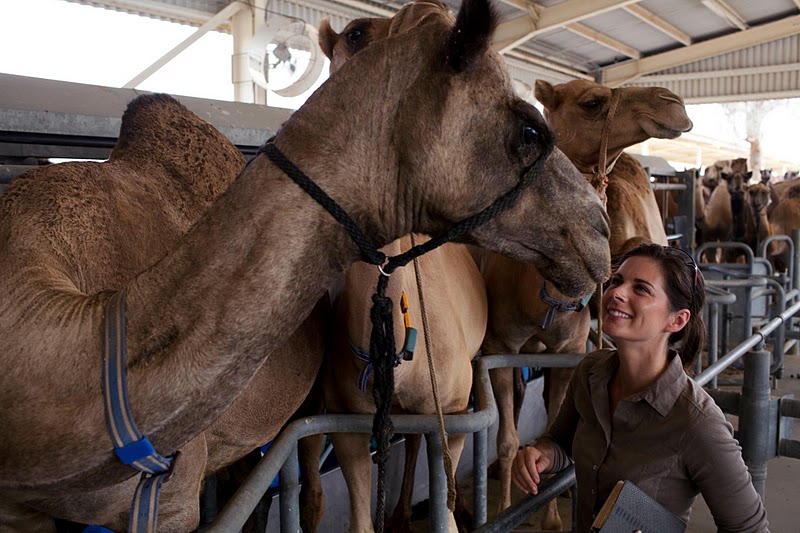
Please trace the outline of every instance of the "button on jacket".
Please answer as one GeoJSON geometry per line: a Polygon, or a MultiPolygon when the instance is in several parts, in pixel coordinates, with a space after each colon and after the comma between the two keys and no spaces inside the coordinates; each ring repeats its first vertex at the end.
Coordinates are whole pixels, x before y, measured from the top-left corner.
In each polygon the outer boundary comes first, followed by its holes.
{"type": "Polygon", "coordinates": [[[767,532],[768,523],[765,510],[753,486],[731,426],[711,397],[685,374],[680,357],[671,351],[671,361],[663,374],[645,390],[621,400],[612,416],[610,412],[609,385],[619,366],[619,357],[614,350],[600,350],[587,355],[577,366],[562,406],[551,427],[536,443],[551,443],[556,453],[550,471],[556,472],[568,466],[572,457],[575,461],[578,492],[577,532],[588,532],[594,518],[618,480],[630,480],[680,518],[688,522],[692,505],[698,493],[702,493],[721,532],[767,532]]]}

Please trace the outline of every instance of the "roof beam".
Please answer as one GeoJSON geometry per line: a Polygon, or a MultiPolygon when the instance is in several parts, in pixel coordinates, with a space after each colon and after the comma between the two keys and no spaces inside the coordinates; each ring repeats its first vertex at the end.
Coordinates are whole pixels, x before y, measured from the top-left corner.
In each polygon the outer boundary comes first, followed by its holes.
{"type": "Polygon", "coordinates": [[[602,75],[603,83],[611,87],[619,86],[632,81],[642,76],[696,61],[723,54],[732,51],[776,40],[800,33],[800,14],[773,22],[753,27],[747,30],[697,43],[689,46],[602,69],[602,75]]]}
{"type": "MultiPolygon", "coordinates": [[[[503,3],[511,6],[516,7],[524,11],[529,11],[534,6],[530,0],[499,0],[503,3]]],[[[800,0],[795,0],[799,2],[800,0]]]]}
{"type": "Polygon", "coordinates": [[[714,13],[728,22],[728,23],[741,30],[746,30],[748,27],[746,21],[739,13],[723,0],[701,0],[701,3],[714,13]]]}
{"type": "Polygon", "coordinates": [[[643,76],[637,79],[637,82],[646,83],[660,83],[682,81],[689,77],[696,79],[731,77],[798,71],[800,70],[800,62],[790,63],[778,64],[755,67],[746,67],[715,70],[707,70],[689,73],[659,74],[643,76]]]}
{"type": "Polygon", "coordinates": [[[569,30],[589,40],[634,59],[640,59],[641,53],[636,49],[608,36],[608,35],[580,23],[571,23],[564,26],[569,30]]]}
{"type": "MultiPolygon", "coordinates": [[[[636,4],[632,4],[623,8],[629,13],[633,15],[675,40],[687,46],[692,45],[692,38],[687,34],[648,10],[636,4]]],[[[800,0],[795,1],[800,2],[800,0]]]]}
{"type": "Polygon", "coordinates": [[[590,81],[595,81],[593,76],[561,64],[546,60],[527,54],[519,52],[514,50],[510,50],[505,54],[507,57],[516,59],[522,62],[526,63],[564,74],[575,79],[584,79],[590,81]]]}
{"type": "Polygon", "coordinates": [[[520,16],[505,22],[499,25],[494,35],[493,48],[503,53],[541,33],[561,27],[567,24],[574,23],[593,16],[638,2],[640,0],[594,0],[590,2],[583,0],[567,0],[550,7],[544,7],[531,3],[531,8],[529,14],[520,16]]]}
{"type": "Polygon", "coordinates": [[[138,74],[121,87],[126,88],[134,88],[143,82],[208,32],[214,30],[221,24],[228,21],[231,17],[248,5],[240,1],[234,1],[229,4],[219,12],[210,18],[191,35],[138,74]]]}

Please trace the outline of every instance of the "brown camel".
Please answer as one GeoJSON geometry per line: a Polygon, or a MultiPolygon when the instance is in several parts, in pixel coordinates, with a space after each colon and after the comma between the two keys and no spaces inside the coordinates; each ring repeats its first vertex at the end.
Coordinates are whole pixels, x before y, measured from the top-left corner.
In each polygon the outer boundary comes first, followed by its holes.
{"type": "MultiPolygon", "coordinates": [[[[800,181],[794,180],[792,186],[784,190],[780,200],[769,215],[769,224],[774,235],[784,235],[791,238],[793,229],[800,228],[800,181]]],[[[788,248],[785,243],[778,241],[769,246],[769,256],[777,271],[785,271],[792,258],[789,257],[788,248]]]]}
{"type": "MultiPolygon", "coordinates": [[[[191,225],[196,222],[244,166],[244,159],[231,142],[175,100],[164,95],[143,96],[131,104],[123,117],[119,143],[109,163],[70,163],[27,174],[24,189],[48,197],[42,187],[48,180],[58,185],[55,190],[72,190],[93,199],[102,210],[98,216],[111,216],[119,203],[141,206],[137,209],[127,208],[117,214],[117,234],[135,238],[132,250],[118,250],[125,255],[114,261],[127,263],[119,267],[141,269],[165,256],[191,225]],[[106,195],[83,184],[70,183],[86,174],[99,183],[119,183],[120,190],[106,195]],[[143,194],[145,189],[151,189],[164,196],[143,194]],[[203,157],[194,157],[189,149],[199,150],[203,157]],[[151,221],[135,231],[141,220],[151,221]],[[134,182],[141,190],[128,190],[134,182]]],[[[183,513],[189,521],[196,519],[200,483],[204,477],[243,457],[255,448],[273,438],[287,418],[299,407],[320,367],[324,350],[322,335],[326,303],[321,303],[284,345],[275,350],[229,409],[204,432],[182,447],[181,467],[171,482],[164,485],[162,522],[166,513],[173,513],[177,521],[183,513]],[[270,376],[277,369],[290,372],[298,378],[296,383],[273,383],[270,376]],[[180,508],[170,509],[169,501],[181,502],[180,508]],[[297,353],[305,354],[299,361],[297,353]]],[[[101,523],[118,530],[125,529],[131,497],[122,490],[112,491],[103,488],[96,491],[88,490],[57,503],[43,502],[42,507],[52,514],[82,522],[101,523]],[[87,515],[85,507],[103,507],[87,515]]],[[[100,279],[83,278],[84,291],[115,286],[114,273],[85,267],[83,273],[100,279]]],[[[102,251],[103,243],[81,238],[69,246],[82,254],[102,251]]],[[[73,207],[69,222],[81,228],[90,222],[73,207]]],[[[314,487],[312,479],[304,495],[308,499],[314,487]]],[[[103,257],[113,257],[114,250],[103,251],[103,257]]],[[[9,189],[9,195],[21,194],[17,189],[9,189]]],[[[103,239],[118,239],[113,234],[103,239]]]]}
{"type": "MultiPolygon", "coordinates": [[[[261,153],[229,184],[218,169],[205,169],[204,147],[192,145],[193,136],[173,136],[166,126],[179,120],[156,116],[124,133],[109,163],[43,167],[13,181],[0,205],[0,266],[6,274],[0,282],[0,343],[4,348],[0,381],[0,450],[0,522],[5,530],[52,530],[51,514],[86,523],[112,524],[118,512],[109,504],[130,498],[138,473],[117,460],[105,425],[101,379],[104,308],[113,291],[127,290],[128,393],[134,419],[162,456],[181,449],[188,455],[207,445],[199,436],[225,413],[272,354],[302,324],[333,279],[360,257],[346,230],[261,153]],[[198,170],[184,177],[177,171],[182,161],[198,170]],[[170,153],[161,152],[159,141],[178,147],[170,153]],[[71,502],[85,500],[79,512],[71,502]]],[[[561,152],[552,149],[551,131],[536,110],[516,97],[500,57],[489,48],[494,19],[485,0],[465,0],[455,26],[449,16],[432,17],[401,36],[390,36],[354,57],[282,125],[274,145],[329,193],[379,247],[411,232],[438,234],[486,208],[527,178],[514,204],[461,238],[538,266],[565,295],[578,298],[607,276],[610,266],[607,218],[595,194],[561,152]]],[[[166,498],[158,512],[162,531],[185,531],[197,527],[197,514],[178,498],[166,498]]],[[[182,467],[179,459],[168,492],[194,496],[202,473],[198,466],[182,467]]],[[[311,386],[284,368],[275,368],[271,380],[311,386]]]]}
{"type": "MultiPolygon", "coordinates": [[[[396,412],[423,414],[435,413],[431,383],[417,281],[420,276],[430,336],[434,349],[432,353],[442,411],[446,414],[466,412],[472,381],[471,361],[478,351],[485,332],[487,310],[486,293],[480,273],[465,245],[450,243],[434,250],[419,259],[419,265],[410,265],[392,274],[387,291],[394,302],[400,302],[402,292],[408,296],[410,320],[419,333],[415,356],[399,365],[395,372],[395,396],[396,412]]],[[[323,388],[328,412],[373,413],[372,380],[367,380],[365,356],[370,338],[369,311],[375,284],[374,267],[358,262],[348,270],[336,307],[335,337],[326,368],[323,388]]],[[[369,458],[369,435],[340,433],[329,435],[349,488],[352,531],[367,531],[371,526],[371,462],[369,458]]],[[[330,61],[332,74],[357,52],[376,40],[386,38],[390,28],[388,19],[365,18],[354,20],[338,35],[325,19],[320,26],[320,46],[330,61]]],[[[421,440],[419,435],[406,435],[404,475],[398,503],[386,526],[387,531],[410,531],[415,466],[421,440]]],[[[429,16],[437,16],[447,7],[432,0],[407,8],[401,21],[393,21],[394,31],[406,31],[429,16]],[[412,23],[401,30],[400,22],[412,23]]],[[[413,247],[411,237],[406,235],[383,248],[388,255],[397,255],[413,247]]],[[[464,443],[464,435],[449,435],[448,443],[455,469],[464,443]]],[[[395,337],[403,340],[405,333],[404,321],[398,309],[395,315],[395,337]]],[[[414,241],[419,244],[430,239],[416,234],[414,241]]]]}
{"type": "MultiPolygon", "coordinates": [[[[615,90],[618,98],[608,134],[607,155],[608,187],[606,192],[604,180],[597,179],[598,169],[602,165],[601,140],[612,99],[612,90],[591,82],[575,81],[554,86],[539,79],[535,87],[536,98],[544,105],[546,119],[556,131],[558,146],[593,183],[601,196],[607,195],[607,208],[611,222],[610,250],[613,258],[644,239],[663,244],[667,242],[661,218],[649,180],[640,164],[621,150],[652,136],[674,137],[692,127],[680,98],[665,89],[624,88],[615,90]]],[[[481,353],[584,353],[590,326],[590,315],[585,303],[560,293],[546,282],[537,269],[488,252],[484,256],[481,269],[486,282],[489,301],[489,322],[481,353]]],[[[500,510],[511,504],[511,464],[519,446],[514,415],[514,372],[510,369],[497,369],[490,373],[500,416],[497,445],[501,485],[500,510]]],[[[572,369],[550,369],[546,378],[546,403],[549,421],[555,416],[565,395],[572,369]]],[[[562,525],[555,502],[551,502],[543,517],[543,528],[560,529],[562,525]]]]}
{"type": "MultiPolygon", "coordinates": [[[[766,234],[769,234],[768,225],[763,226],[766,220],[760,220],[760,213],[755,213],[755,209],[765,209],[769,201],[767,188],[759,186],[754,190],[755,198],[749,196],[747,183],[751,174],[747,169],[747,160],[743,157],[730,162],[731,173],[721,172],[718,184],[713,191],[698,223],[703,242],[741,242],[756,250],[758,229],[766,227],[766,234]],[[757,220],[761,225],[757,229],[757,220]]],[[[725,261],[733,262],[740,254],[734,250],[726,250],[723,254],[725,261]]],[[[706,261],[715,261],[717,257],[705,257],[706,261]]],[[[720,167],[718,162],[714,167],[720,167]]]]}

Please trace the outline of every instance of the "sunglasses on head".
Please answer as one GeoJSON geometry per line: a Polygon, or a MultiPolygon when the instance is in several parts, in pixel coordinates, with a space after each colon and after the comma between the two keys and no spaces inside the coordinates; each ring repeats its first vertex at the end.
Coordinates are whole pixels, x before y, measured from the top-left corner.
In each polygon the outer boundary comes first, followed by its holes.
{"type": "Polygon", "coordinates": [[[682,248],[666,246],[665,248],[679,252],[685,255],[689,258],[689,262],[685,264],[693,271],[694,275],[692,287],[692,293],[691,306],[690,311],[694,313],[695,294],[698,281],[699,277],[699,269],[692,255],[688,252],[682,249],[682,248]]]}

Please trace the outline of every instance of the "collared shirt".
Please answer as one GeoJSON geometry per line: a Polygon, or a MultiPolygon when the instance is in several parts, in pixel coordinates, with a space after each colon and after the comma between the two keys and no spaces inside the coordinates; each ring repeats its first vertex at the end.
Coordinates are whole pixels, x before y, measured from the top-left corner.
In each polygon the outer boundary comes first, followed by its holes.
{"type": "Polygon", "coordinates": [[[720,532],[764,532],[768,526],[766,512],[753,486],[731,426],[712,398],[685,373],[680,357],[674,354],[663,374],[649,387],[620,401],[611,416],[609,386],[619,366],[619,356],[614,350],[600,350],[587,355],[576,368],[564,401],[551,427],[537,442],[549,442],[555,450],[555,459],[550,471],[559,471],[570,464],[570,457],[575,461],[578,498],[577,532],[588,532],[595,516],[618,480],[630,480],[676,515],[688,523],[692,505],[698,493],[702,493],[720,532]]]}

